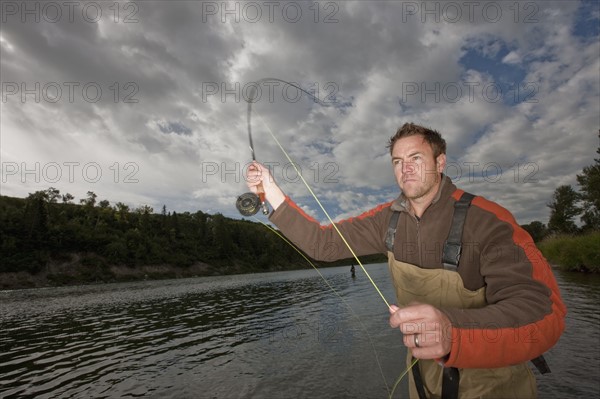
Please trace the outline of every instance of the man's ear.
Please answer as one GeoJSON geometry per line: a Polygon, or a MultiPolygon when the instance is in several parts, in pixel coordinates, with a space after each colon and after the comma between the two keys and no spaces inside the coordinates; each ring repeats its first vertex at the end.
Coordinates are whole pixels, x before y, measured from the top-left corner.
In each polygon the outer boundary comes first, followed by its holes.
{"type": "Polygon", "coordinates": [[[445,154],[441,154],[437,157],[436,162],[436,167],[438,172],[441,173],[442,173],[445,168],[446,164],[446,156],[445,154]]]}

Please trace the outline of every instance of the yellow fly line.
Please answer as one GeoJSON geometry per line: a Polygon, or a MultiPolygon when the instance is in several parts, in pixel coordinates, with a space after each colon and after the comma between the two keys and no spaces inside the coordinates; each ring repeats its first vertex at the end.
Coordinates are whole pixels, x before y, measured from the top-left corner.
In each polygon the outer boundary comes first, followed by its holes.
{"type": "MultiPolygon", "coordinates": [[[[381,291],[363,265],[339,229],[314,192],[306,181],[298,168],[274,134],[269,126],[264,120],[261,115],[257,112],[259,118],[266,128],[270,135],[276,143],[296,172],[331,224],[351,253],[377,292],[388,308],[391,307],[381,291]]],[[[261,223],[273,231],[286,242],[290,245],[304,257],[319,274],[331,289],[339,296],[337,292],[323,276],[313,263],[300,251],[291,243],[278,232],[266,224],[262,222],[261,223]]],[[[415,359],[401,374],[393,386],[391,391],[388,389],[386,381],[386,388],[389,394],[389,399],[393,397],[395,390],[404,377],[419,360],[415,359]]],[[[377,356],[377,352],[375,351],[377,362],[383,375],[377,356]]]]}
{"type": "Polygon", "coordinates": [[[377,364],[390,398],[392,397],[394,390],[390,391],[381,366],[378,355],[370,335],[358,316],[352,308],[323,275],[320,271],[308,257],[278,231],[269,225],[253,216],[253,218],[274,233],[289,245],[307,261],[319,275],[327,285],[331,291],[333,291],[336,295],[348,308],[356,318],[366,333],[374,353],[377,364]]]}
{"type": "MultiPolygon", "coordinates": [[[[388,308],[392,308],[381,291],[365,268],[360,260],[322,204],[289,155],[285,150],[269,126],[257,111],[258,116],[275,142],[283,153],[298,175],[329,221],[375,289],[388,308]]],[[[391,391],[389,390],[374,347],[368,333],[376,358],[378,364],[388,391],[390,399],[393,397],[396,388],[405,376],[419,360],[416,359],[403,371],[393,386],[391,391]]],[[[324,277],[313,263],[297,248],[278,232],[266,224],[262,222],[260,222],[274,232],[304,257],[319,274],[333,292],[345,302],[343,299],[324,277]]],[[[251,121],[252,105],[254,98],[254,87],[248,102],[247,115],[248,133],[251,152],[253,160],[256,160],[255,155],[251,132],[251,121]]],[[[257,83],[272,81],[281,82],[292,86],[305,93],[323,107],[328,105],[312,94],[295,84],[276,78],[262,78],[257,83]]],[[[353,313],[352,308],[346,303],[353,313]]]]}
{"type": "Polygon", "coordinates": [[[261,115],[257,113],[261,121],[266,127],[269,133],[294,169],[321,209],[324,213],[331,224],[338,234],[353,256],[361,268],[388,308],[390,308],[390,305],[365,268],[345,238],[339,230],[337,226],[309,185],[306,181],[296,165],[275,136],[269,126],[264,120],[261,115]]]}

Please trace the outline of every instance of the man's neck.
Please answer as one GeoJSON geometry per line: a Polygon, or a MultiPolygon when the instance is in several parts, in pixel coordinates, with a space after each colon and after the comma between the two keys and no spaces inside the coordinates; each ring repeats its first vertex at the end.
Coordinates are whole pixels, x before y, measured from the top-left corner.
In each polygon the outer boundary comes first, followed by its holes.
{"type": "Polygon", "coordinates": [[[432,192],[423,197],[415,199],[410,199],[408,200],[411,207],[410,210],[413,215],[419,219],[420,219],[425,211],[434,201],[438,196],[438,194],[441,189],[442,182],[443,178],[439,178],[441,179],[438,181],[436,189],[431,191],[432,192]]]}

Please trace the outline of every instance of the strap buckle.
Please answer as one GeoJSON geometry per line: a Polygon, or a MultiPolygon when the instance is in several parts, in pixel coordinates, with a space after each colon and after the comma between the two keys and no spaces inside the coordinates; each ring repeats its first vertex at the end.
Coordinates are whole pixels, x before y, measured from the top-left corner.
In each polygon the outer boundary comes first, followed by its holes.
{"type": "Polygon", "coordinates": [[[461,255],[462,249],[462,244],[458,243],[444,242],[443,255],[442,257],[443,261],[443,265],[446,270],[456,271],[458,266],[461,255]]]}

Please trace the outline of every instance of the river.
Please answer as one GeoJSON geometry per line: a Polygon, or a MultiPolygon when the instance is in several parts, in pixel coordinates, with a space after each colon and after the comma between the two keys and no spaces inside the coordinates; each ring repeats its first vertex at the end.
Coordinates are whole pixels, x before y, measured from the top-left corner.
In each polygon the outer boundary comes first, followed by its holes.
{"type": "MultiPolygon", "coordinates": [[[[359,269],[354,280],[347,267],[321,269],[333,291],[314,270],[86,286],[7,291],[0,292],[0,398],[26,397],[49,398],[385,398],[404,368],[405,350],[401,344],[400,333],[388,327],[388,312],[385,304],[359,269]]],[[[553,372],[537,378],[541,398],[584,398],[600,396],[600,276],[569,274],[556,271],[563,297],[568,307],[567,328],[559,343],[545,356],[553,372]]],[[[391,303],[394,296],[386,264],[368,265],[369,273],[391,303]]],[[[406,397],[406,379],[402,379],[394,397],[406,397]]]]}

